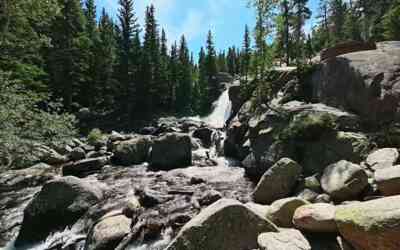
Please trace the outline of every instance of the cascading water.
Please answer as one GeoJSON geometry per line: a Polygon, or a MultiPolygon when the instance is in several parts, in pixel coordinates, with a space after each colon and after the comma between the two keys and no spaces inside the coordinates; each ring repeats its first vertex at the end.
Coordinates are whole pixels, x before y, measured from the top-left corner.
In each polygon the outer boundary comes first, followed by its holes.
{"type": "Polygon", "coordinates": [[[213,105],[214,108],[211,114],[203,119],[206,123],[212,127],[217,128],[222,128],[224,127],[226,122],[229,118],[231,114],[231,110],[232,106],[229,96],[229,89],[226,89],[221,95],[218,99],[213,105]]]}

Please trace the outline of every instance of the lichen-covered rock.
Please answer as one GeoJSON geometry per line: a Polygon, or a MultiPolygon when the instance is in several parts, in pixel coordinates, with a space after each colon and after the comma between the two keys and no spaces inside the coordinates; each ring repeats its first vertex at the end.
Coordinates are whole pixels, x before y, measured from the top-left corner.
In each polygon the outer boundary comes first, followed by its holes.
{"type": "Polygon", "coordinates": [[[256,188],[253,194],[253,198],[256,203],[265,204],[270,204],[276,200],[284,198],[288,196],[293,190],[298,180],[302,173],[302,168],[299,164],[292,160],[287,158],[282,158],[272,167],[263,175],[256,188]]]}
{"type": "Polygon", "coordinates": [[[311,250],[311,246],[307,240],[300,231],[293,229],[280,229],[280,232],[270,232],[264,233],[259,235],[258,240],[258,245],[260,250],[311,250]]]}
{"type": "Polygon", "coordinates": [[[335,220],[335,213],[336,209],[334,205],[329,204],[325,203],[317,203],[315,204],[311,204],[302,206],[297,208],[293,216],[293,223],[295,227],[301,230],[318,233],[337,233],[337,228],[335,220]]]}
{"type": "Polygon", "coordinates": [[[400,166],[394,166],[392,167],[380,169],[376,171],[374,177],[379,190],[384,196],[399,195],[400,193],[400,166]]]}
{"type": "Polygon", "coordinates": [[[292,219],[296,209],[302,206],[309,204],[306,200],[301,199],[301,198],[294,197],[292,198],[287,198],[278,200],[272,203],[268,212],[268,214],[267,218],[269,219],[278,226],[281,227],[288,228],[293,227],[292,219]]]}
{"type": "Polygon", "coordinates": [[[177,168],[184,167],[188,166],[192,164],[192,149],[190,137],[187,135],[179,133],[169,133],[157,139],[155,139],[152,148],[150,158],[150,165],[154,168],[165,170],[169,170],[177,168]]]}
{"type": "Polygon", "coordinates": [[[24,217],[21,229],[15,244],[19,246],[37,241],[44,240],[49,233],[57,229],[63,229],[67,226],[72,224],[77,220],[92,206],[102,200],[103,196],[103,188],[96,182],[89,182],[72,176],[68,176],[53,180],[45,184],[40,191],[31,201],[24,210],[24,217]]]}
{"type": "Polygon", "coordinates": [[[118,163],[127,166],[136,164],[140,164],[148,160],[149,152],[152,142],[151,136],[136,136],[135,138],[125,141],[118,142],[113,145],[113,151],[114,155],[113,160],[118,163]]]}
{"type": "Polygon", "coordinates": [[[235,250],[252,249],[257,248],[257,236],[263,232],[277,232],[279,229],[270,222],[248,208],[244,205],[234,200],[222,199],[203,210],[195,217],[184,226],[176,237],[167,248],[167,250],[180,250],[184,249],[189,250],[209,249],[228,250],[235,250]]]}
{"type": "Polygon", "coordinates": [[[104,250],[115,249],[123,238],[131,231],[131,220],[123,215],[116,215],[103,218],[96,224],[90,233],[87,240],[85,250],[104,250]]]}
{"type": "Polygon", "coordinates": [[[397,149],[395,148],[384,148],[374,151],[373,153],[369,154],[366,160],[366,164],[371,168],[375,170],[391,167],[396,163],[399,158],[399,153],[397,149]]]}
{"type": "Polygon", "coordinates": [[[400,249],[400,196],[393,196],[391,197],[383,198],[365,202],[355,203],[348,205],[338,206],[336,210],[335,218],[340,234],[357,250],[389,250],[400,249]]]}
{"type": "Polygon", "coordinates": [[[321,183],[323,190],[331,196],[335,200],[342,201],[357,198],[360,193],[367,187],[368,183],[368,177],[366,173],[360,166],[344,160],[343,160],[329,166],[325,169],[323,174],[321,178],[321,183]]]}

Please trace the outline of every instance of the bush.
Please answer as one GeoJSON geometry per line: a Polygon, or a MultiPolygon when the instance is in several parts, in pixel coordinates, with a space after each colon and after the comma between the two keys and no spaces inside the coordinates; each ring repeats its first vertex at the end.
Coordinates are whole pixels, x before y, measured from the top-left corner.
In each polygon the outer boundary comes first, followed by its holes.
{"type": "Polygon", "coordinates": [[[76,133],[74,117],[68,114],[60,113],[61,107],[58,103],[50,102],[49,97],[44,94],[40,94],[27,90],[18,82],[9,80],[9,74],[0,72],[0,168],[3,167],[21,168],[29,166],[34,158],[34,150],[38,144],[43,145],[55,145],[62,144],[71,139],[76,133]]]}
{"type": "Polygon", "coordinates": [[[100,143],[104,141],[105,137],[101,130],[97,128],[93,129],[92,129],[88,135],[88,137],[87,139],[89,144],[93,146],[96,146],[100,143]]]}

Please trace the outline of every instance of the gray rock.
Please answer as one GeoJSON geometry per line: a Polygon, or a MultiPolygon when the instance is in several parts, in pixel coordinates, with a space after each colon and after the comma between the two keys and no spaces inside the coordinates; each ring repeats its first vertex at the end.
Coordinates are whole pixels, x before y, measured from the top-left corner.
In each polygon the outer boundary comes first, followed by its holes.
{"type": "Polygon", "coordinates": [[[110,163],[110,157],[97,157],[99,158],[94,158],[81,160],[76,162],[72,162],[63,166],[62,168],[62,172],[63,176],[67,176],[69,175],[79,177],[85,177],[89,175],[99,171],[106,165],[110,163]]]}
{"type": "Polygon", "coordinates": [[[296,210],[293,217],[293,223],[299,230],[317,233],[337,233],[338,230],[336,225],[335,218],[335,213],[336,209],[334,205],[323,203],[317,203],[315,204],[305,205],[298,208],[296,210]]]}
{"type": "Polygon", "coordinates": [[[336,209],[335,218],[340,234],[356,249],[369,250],[387,250],[400,249],[400,243],[399,239],[400,235],[400,196],[394,196],[365,202],[354,203],[349,205],[338,206],[336,209]]]}
{"type": "Polygon", "coordinates": [[[207,191],[200,197],[199,202],[199,204],[202,206],[206,206],[210,205],[215,202],[222,198],[222,194],[219,192],[215,190],[209,190],[211,191],[207,191]]]}
{"type": "Polygon", "coordinates": [[[184,134],[176,133],[169,133],[155,140],[151,152],[150,161],[150,165],[154,168],[165,170],[169,170],[177,168],[184,167],[188,166],[192,164],[192,154],[191,141],[189,136],[184,134]]]}
{"type": "Polygon", "coordinates": [[[310,189],[304,189],[297,193],[296,194],[297,197],[305,200],[309,202],[314,202],[316,198],[317,198],[319,194],[310,189]]]}
{"type": "Polygon", "coordinates": [[[36,162],[37,163],[41,162],[52,165],[60,164],[64,163],[68,161],[68,158],[65,156],[60,154],[54,150],[46,146],[42,145],[36,145],[36,146],[33,151],[33,157],[37,159],[36,162]]]}
{"type": "Polygon", "coordinates": [[[41,190],[31,201],[24,210],[24,217],[20,231],[15,244],[18,246],[44,240],[50,232],[59,229],[63,230],[66,226],[71,225],[79,219],[89,208],[103,199],[103,190],[97,182],[91,182],[79,179],[75,177],[70,176],[57,179],[49,182],[44,185],[41,190]]]}
{"type": "Polygon", "coordinates": [[[398,74],[400,57],[400,48],[386,43],[384,51],[381,49],[347,54],[324,61],[317,71],[313,74],[311,82],[313,86],[313,97],[314,101],[321,102],[333,106],[350,110],[354,112],[365,120],[374,124],[378,124],[390,121],[398,117],[398,107],[400,95],[400,78],[398,74]]]}
{"type": "Polygon", "coordinates": [[[293,190],[298,180],[302,173],[302,167],[297,163],[290,159],[286,158],[282,158],[272,167],[265,173],[259,182],[253,194],[254,202],[262,204],[269,204],[276,200],[284,198],[288,196],[293,190]]]}
{"type": "Polygon", "coordinates": [[[70,159],[73,161],[78,161],[84,159],[85,159],[86,155],[86,153],[84,149],[80,147],[75,147],[77,148],[72,148],[74,149],[70,152],[69,156],[69,160],[70,159]]]}
{"type": "Polygon", "coordinates": [[[306,200],[301,199],[301,198],[294,197],[292,198],[287,198],[279,200],[276,201],[271,204],[268,214],[267,218],[269,219],[278,226],[280,227],[289,228],[293,227],[292,219],[296,209],[302,206],[309,204],[306,200]]]}
{"type": "Polygon", "coordinates": [[[247,203],[245,205],[254,212],[259,214],[260,215],[264,218],[268,218],[270,211],[269,213],[271,207],[268,205],[263,205],[251,202],[247,203]]]}
{"type": "Polygon", "coordinates": [[[118,245],[121,240],[131,231],[131,220],[123,215],[109,216],[109,218],[106,214],[105,218],[101,219],[94,227],[88,237],[86,244],[85,250],[104,250],[115,249],[118,245]]]}
{"type": "Polygon", "coordinates": [[[222,199],[203,210],[195,217],[184,226],[176,237],[167,248],[167,250],[179,250],[183,249],[192,250],[203,249],[234,250],[252,249],[257,248],[257,238],[260,233],[265,232],[277,232],[278,228],[268,221],[252,211],[242,204],[234,200],[222,199]]]}
{"type": "Polygon", "coordinates": [[[399,153],[397,149],[395,148],[385,148],[377,150],[376,151],[367,156],[366,162],[367,166],[375,170],[377,170],[383,168],[391,167],[398,161],[399,157],[399,153]]]}
{"type": "Polygon", "coordinates": [[[311,250],[311,246],[307,240],[300,231],[293,229],[280,229],[280,232],[270,232],[264,233],[259,235],[258,240],[258,245],[260,250],[311,250]]]}
{"type": "Polygon", "coordinates": [[[378,189],[383,195],[387,196],[396,195],[400,194],[400,166],[395,166],[388,168],[380,169],[375,172],[375,181],[378,187],[378,189]]]}
{"type": "Polygon", "coordinates": [[[321,194],[319,195],[318,195],[314,201],[316,203],[331,203],[331,201],[332,201],[330,196],[327,194],[321,194]]]}
{"type": "Polygon", "coordinates": [[[332,199],[340,201],[349,200],[353,199],[358,197],[361,192],[364,191],[368,184],[368,177],[365,171],[359,166],[347,161],[343,160],[327,167],[324,172],[321,179],[321,184],[324,191],[330,195],[332,199]]]}
{"type": "Polygon", "coordinates": [[[135,138],[125,141],[117,142],[112,146],[113,150],[112,151],[114,155],[113,160],[117,163],[126,166],[137,164],[140,164],[148,160],[149,152],[150,148],[152,144],[152,138],[149,136],[136,136],[135,138]]]}

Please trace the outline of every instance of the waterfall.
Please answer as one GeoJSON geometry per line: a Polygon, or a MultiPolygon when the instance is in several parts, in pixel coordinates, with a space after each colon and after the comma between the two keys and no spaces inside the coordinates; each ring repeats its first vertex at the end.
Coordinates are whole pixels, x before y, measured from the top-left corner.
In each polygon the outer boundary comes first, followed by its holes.
{"type": "Polygon", "coordinates": [[[229,118],[231,114],[231,110],[232,106],[229,96],[229,89],[226,89],[221,95],[218,99],[213,105],[213,110],[211,114],[203,119],[204,121],[212,127],[217,128],[222,128],[224,127],[226,122],[229,118]]]}

